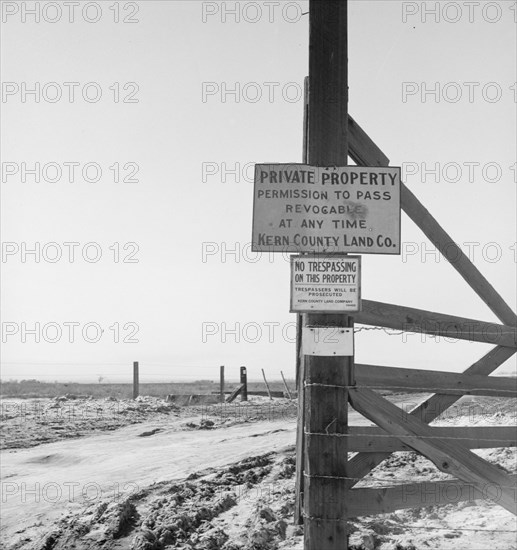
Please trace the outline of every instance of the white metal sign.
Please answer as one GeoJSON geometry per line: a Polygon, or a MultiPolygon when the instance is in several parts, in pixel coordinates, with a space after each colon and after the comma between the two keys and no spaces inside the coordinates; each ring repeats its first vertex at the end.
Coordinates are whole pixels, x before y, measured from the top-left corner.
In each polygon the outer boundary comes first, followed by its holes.
{"type": "Polygon", "coordinates": [[[276,252],[400,254],[400,167],[316,167],[300,164],[256,164],[255,169],[252,250],[258,252],[276,252]]]}
{"type": "Polygon", "coordinates": [[[328,313],[349,312],[358,312],[361,308],[361,258],[357,256],[338,256],[307,255],[303,256],[291,256],[291,297],[290,312],[299,312],[328,313]]]}
{"type": "Polygon", "coordinates": [[[302,351],[303,355],[323,356],[354,356],[354,334],[352,328],[329,327],[302,327],[302,351]]]}

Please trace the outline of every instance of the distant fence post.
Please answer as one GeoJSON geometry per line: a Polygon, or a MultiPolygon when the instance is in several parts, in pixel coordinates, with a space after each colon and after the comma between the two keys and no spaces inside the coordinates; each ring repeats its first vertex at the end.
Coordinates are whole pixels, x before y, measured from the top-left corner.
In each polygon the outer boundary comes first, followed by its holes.
{"type": "Polygon", "coordinates": [[[287,395],[290,400],[292,400],[292,396],[288,386],[285,379],[284,375],[282,371],[281,372],[280,370],[284,385],[284,386],[286,390],[287,395]]]}
{"type": "Polygon", "coordinates": [[[264,380],[269,398],[271,400],[273,399],[271,393],[269,385],[267,381],[266,376],[263,368],[262,371],[262,372],[264,380]]]}
{"type": "Polygon", "coordinates": [[[139,365],[138,361],[134,361],[136,362],[133,362],[133,399],[136,399],[139,395],[139,365]]]}
{"type": "Polygon", "coordinates": [[[225,367],[224,366],[220,366],[220,401],[223,402],[225,401],[224,390],[225,381],[224,378],[224,371],[225,367]]]}
{"type": "Polygon", "coordinates": [[[246,367],[242,366],[241,368],[240,366],[240,382],[242,387],[241,396],[241,401],[247,401],[248,399],[247,378],[247,371],[246,367]]]}

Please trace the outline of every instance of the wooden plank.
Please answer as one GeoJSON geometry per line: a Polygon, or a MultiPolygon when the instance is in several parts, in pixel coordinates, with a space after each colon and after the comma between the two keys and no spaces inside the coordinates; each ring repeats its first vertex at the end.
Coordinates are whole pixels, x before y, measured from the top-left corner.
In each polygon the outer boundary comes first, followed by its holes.
{"type": "MultiPolygon", "coordinates": [[[[481,490],[473,485],[455,480],[404,484],[386,488],[358,488],[350,490],[348,494],[349,513],[351,517],[364,516],[378,514],[391,513],[397,510],[430,506],[453,504],[466,501],[473,502],[481,500],[486,501],[498,501],[499,494],[494,486],[486,486],[481,490]]],[[[517,475],[508,475],[513,484],[517,484],[517,475]]]]}
{"type": "Polygon", "coordinates": [[[229,403],[230,403],[240,394],[244,387],[243,385],[242,385],[237,388],[227,397],[226,402],[229,403]]]}
{"type": "Polygon", "coordinates": [[[455,339],[481,342],[517,348],[517,331],[516,327],[497,324],[418,309],[375,301],[362,300],[362,311],[355,316],[356,323],[378,326],[410,332],[418,332],[455,339]]]}
{"type": "MultiPolygon", "coordinates": [[[[401,184],[401,204],[404,211],[423,232],[440,252],[449,260],[451,264],[498,318],[506,325],[517,326],[517,316],[494,288],[435,219],[408,188],[405,184],[401,184]]],[[[356,164],[364,166],[389,166],[389,160],[365,132],[355,123],[349,127],[349,153],[356,164]]]]}
{"type": "Polygon", "coordinates": [[[356,364],[356,380],[358,385],[368,387],[372,389],[400,390],[458,395],[477,395],[503,397],[517,397],[517,378],[507,377],[494,377],[437,371],[356,364]]]}
{"type": "Polygon", "coordinates": [[[513,489],[514,485],[510,477],[496,466],[489,463],[465,448],[443,440],[429,439],[432,434],[429,426],[409,415],[405,416],[401,415],[401,409],[391,403],[373,391],[363,388],[350,388],[349,393],[350,402],[355,409],[363,415],[391,434],[396,436],[404,443],[425,456],[435,464],[438,469],[467,483],[471,483],[481,491],[488,485],[492,485],[500,491],[499,504],[517,516],[517,503],[513,489]]]}
{"type": "Polygon", "coordinates": [[[358,166],[380,166],[385,167],[389,165],[389,159],[370,138],[350,115],[348,119],[349,145],[349,155],[358,166]]]}
{"type": "MultiPolygon", "coordinates": [[[[469,449],[512,447],[517,447],[517,426],[458,426],[448,427],[429,427],[433,438],[440,439],[456,439],[455,443],[469,449]]],[[[355,426],[349,428],[349,452],[368,452],[373,453],[386,452],[413,451],[410,447],[401,442],[397,437],[391,436],[382,428],[367,426],[355,426]]]]}
{"type": "Polygon", "coordinates": [[[517,316],[500,295],[469,259],[429,212],[406,186],[401,185],[401,201],[402,207],[405,212],[444,256],[448,259],[451,264],[498,318],[506,325],[517,326],[517,316]]]}
{"type": "MultiPolygon", "coordinates": [[[[410,411],[410,414],[424,422],[428,423],[439,417],[442,414],[460,398],[460,396],[437,394],[425,400],[410,411]]],[[[515,350],[507,347],[497,346],[491,350],[484,356],[465,370],[463,374],[475,376],[480,375],[489,375],[501,365],[515,354],[515,350]]]]}
{"type": "MultiPolygon", "coordinates": [[[[438,417],[461,398],[461,396],[436,394],[426,399],[409,411],[410,415],[421,420],[423,422],[430,422],[438,417]]],[[[515,351],[514,349],[498,346],[491,350],[467,369],[463,374],[482,375],[488,375],[494,371],[507,360],[514,355],[515,351]]],[[[364,477],[383,461],[390,456],[389,452],[385,453],[359,453],[352,458],[348,463],[349,477],[354,479],[349,481],[349,488],[356,484],[355,479],[364,477]]]]}

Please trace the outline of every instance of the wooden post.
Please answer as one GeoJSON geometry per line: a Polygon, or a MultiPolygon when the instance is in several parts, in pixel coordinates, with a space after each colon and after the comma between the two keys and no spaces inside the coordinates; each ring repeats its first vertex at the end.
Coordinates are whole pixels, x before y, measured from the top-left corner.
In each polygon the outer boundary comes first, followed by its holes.
{"type": "Polygon", "coordinates": [[[231,403],[242,391],[244,387],[244,385],[240,385],[230,394],[226,400],[226,403],[231,403]]]}
{"type": "MultiPolygon", "coordinates": [[[[309,81],[308,77],[305,77],[304,82],[304,104],[303,127],[303,157],[302,162],[307,165],[308,162],[308,123],[309,91],[309,81]]],[[[300,376],[301,361],[303,357],[301,354],[301,336],[303,321],[303,317],[301,313],[296,313],[296,378],[295,382],[298,389],[298,387],[300,380],[304,378],[300,376]]]]}
{"type": "Polygon", "coordinates": [[[241,397],[241,401],[248,401],[247,377],[247,371],[246,367],[242,366],[240,369],[240,382],[242,386],[241,397]]]}
{"type": "MultiPolygon", "coordinates": [[[[296,316],[296,377],[297,399],[297,413],[296,456],[295,489],[295,504],[294,517],[295,523],[299,525],[303,524],[303,502],[304,480],[304,412],[305,408],[304,397],[304,383],[305,379],[303,357],[301,347],[303,320],[303,315],[299,313],[296,316]]],[[[309,96],[309,78],[305,76],[304,83],[304,107],[303,130],[303,163],[308,164],[308,118],[309,96]]]]}
{"type": "Polygon", "coordinates": [[[265,369],[260,369],[262,370],[262,374],[265,382],[266,387],[270,400],[272,400],[271,392],[268,384],[264,370],[265,369]]]}
{"type": "Polygon", "coordinates": [[[139,364],[137,361],[133,363],[133,399],[136,399],[139,395],[139,364]]]}
{"type": "MultiPolygon", "coordinates": [[[[344,550],[348,548],[346,516],[347,437],[338,437],[348,431],[348,391],[343,388],[353,382],[353,357],[333,357],[305,356],[305,426],[304,545],[304,550],[344,550]]],[[[348,121],[347,0],[310,0],[309,10],[310,20],[308,160],[312,166],[346,166],[348,158],[348,121]]],[[[353,320],[345,315],[306,314],[305,326],[353,327],[353,320]]]]}
{"type": "Polygon", "coordinates": [[[224,376],[224,371],[225,367],[224,366],[220,366],[220,399],[221,403],[224,403],[225,399],[224,392],[225,381],[224,376]]]}
{"type": "Polygon", "coordinates": [[[289,399],[292,400],[292,396],[288,386],[285,379],[284,375],[282,371],[281,372],[280,370],[283,381],[285,389],[289,399]]]}

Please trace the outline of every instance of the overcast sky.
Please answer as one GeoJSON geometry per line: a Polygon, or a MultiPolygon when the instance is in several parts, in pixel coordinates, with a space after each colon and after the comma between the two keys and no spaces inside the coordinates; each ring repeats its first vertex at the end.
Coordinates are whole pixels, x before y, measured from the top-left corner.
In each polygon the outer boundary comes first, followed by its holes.
{"type": "MultiPolygon", "coordinates": [[[[308,7],[308,2],[237,2],[238,20],[231,10],[236,2],[169,1],[109,2],[94,3],[2,2],[2,272],[2,378],[33,378],[95,381],[100,375],[113,382],[130,378],[132,361],[140,360],[142,381],[217,378],[219,365],[227,365],[227,378],[238,377],[238,366],[247,365],[250,378],[258,378],[263,367],[270,378],[295,375],[294,314],[289,313],[289,261],[283,256],[250,253],[254,162],[288,163],[302,161],[303,80],[308,71],[308,7]],[[24,253],[36,247],[38,255],[24,253]]],[[[349,31],[349,112],[397,166],[403,167],[403,179],[514,309],[516,302],[516,28],[514,2],[449,3],[448,11],[432,15],[435,2],[363,1],[350,2],[349,31]]],[[[362,297],[494,322],[496,318],[447,262],[439,257],[414,224],[402,214],[402,256],[363,256],[362,297]]],[[[356,362],[461,371],[488,351],[489,345],[387,334],[382,331],[363,331],[356,335],[356,362]]],[[[513,360],[501,370],[515,369],[513,360]]]]}

